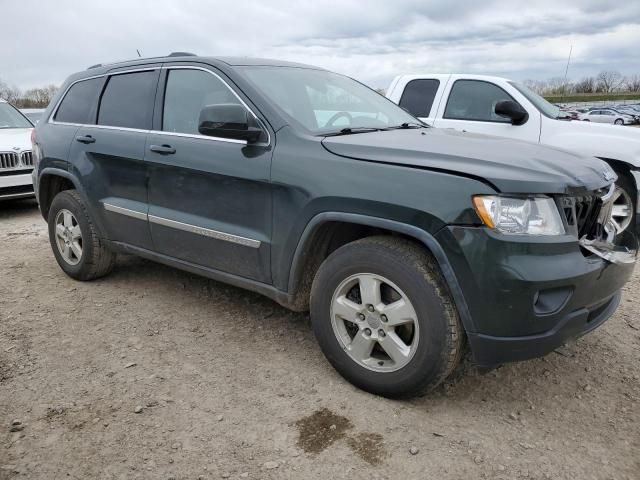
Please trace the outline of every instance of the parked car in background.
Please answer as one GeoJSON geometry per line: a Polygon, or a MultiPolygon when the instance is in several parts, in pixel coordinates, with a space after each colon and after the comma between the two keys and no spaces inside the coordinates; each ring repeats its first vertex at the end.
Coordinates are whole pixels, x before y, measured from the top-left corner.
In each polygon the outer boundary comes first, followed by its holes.
{"type": "Polygon", "coordinates": [[[584,121],[609,124],[622,125],[631,125],[635,123],[634,117],[630,115],[621,113],[611,108],[596,108],[580,115],[580,120],[584,121]]]}
{"type": "MultiPolygon", "coordinates": [[[[486,366],[541,356],[602,324],[617,308],[623,287],[634,269],[636,236],[632,229],[617,230],[612,213],[618,193],[613,170],[601,160],[526,142],[430,128],[382,96],[353,79],[314,67],[262,59],[197,57],[182,54],[91,68],[69,77],[47,110],[33,137],[37,166],[34,176],[41,213],[48,223],[51,248],[60,268],[74,279],[89,280],[108,274],[118,251],[134,254],[265,294],[294,311],[310,310],[313,329],[326,358],[347,379],[365,390],[387,396],[410,395],[436,387],[456,368],[467,341],[476,362],[486,366]]],[[[244,348],[259,348],[260,334],[247,336],[244,348]]]]}
{"type": "Polygon", "coordinates": [[[21,113],[22,113],[35,125],[39,122],[45,110],[46,109],[38,108],[26,108],[24,109],[20,109],[21,113]]]}
{"type": "Polygon", "coordinates": [[[639,197],[637,191],[640,184],[640,129],[615,127],[594,122],[573,121],[565,118],[558,108],[522,84],[500,77],[465,74],[398,75],[387,90],[387,96],[402,107],[425,122],[436,127],[500,136],[548,145],[603,159],[616,171],[621,194],[616,200],[615,214],[618,225],[622,228],[635,221],[639,197]]]}
{"type": "Polygon", "coordinates": [[[33,169],[33,162],[30,139],[33,125],[22,113],[4,100],[0,99],[0,200],[33,197],[34,192],[31,173],[33,169]]]}

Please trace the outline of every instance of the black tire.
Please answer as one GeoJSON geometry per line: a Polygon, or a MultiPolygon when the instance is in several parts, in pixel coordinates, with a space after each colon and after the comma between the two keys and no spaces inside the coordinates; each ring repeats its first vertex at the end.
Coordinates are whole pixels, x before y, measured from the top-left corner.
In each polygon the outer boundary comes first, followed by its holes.
{"type": "Polygon", "coordinates": [[[54,255],[59,265],[65,273],[76,280],[87,281],[105,276],[113,269],[116,258],[116,254],[107,249],[101,240],[81,197],[76,190],[67,190],[56,195],[51,205],[48,216],[49,238],[54,255]],[[82,235],[82,253],[77,264],[73,265],[64,258],[56,242],[56,219],[60,210],[68,210],[76,219],[82,235]]]}
{"type": "Polygon", "coordinates": [[[619,125],[624,125],[624,120],[622,119],[616,119],[614,122],[614,124],[619,125]]]}
{"type": "Polygon", "coordinates": [[[424,248],[407,240],[391,237],[381,236],[367,238],[350,243],[336,250],[323,262],[313,282],[310,301],[310,308],[312,327],[322,350],[329,361],[344,378],[365,391],[391,398],[419,395],[435,388],[456,368],[463,354],[464,334],[455,306],[435,260],[424,248]],[[408,363],[398,370],[390,372],[376,372],[362,366],[345,353],[331,325],[331,304],[334,292],[345,279],[364,272],[385,277],[397,285],[408,297],[416,313],[420,336],[414,355],[408,363]]]}

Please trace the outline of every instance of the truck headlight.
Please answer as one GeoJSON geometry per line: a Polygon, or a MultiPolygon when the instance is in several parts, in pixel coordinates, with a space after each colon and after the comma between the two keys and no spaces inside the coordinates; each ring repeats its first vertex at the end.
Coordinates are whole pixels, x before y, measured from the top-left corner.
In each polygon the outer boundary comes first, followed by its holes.
{"type": "Polygon", "coordinates": [[[505,196],[491,196],[479,195],[473,197],[473,203],[476,211],[486,226],[505,234],[554,235],[561,235],[566,233],[557,206],[552,198],[545,196],[513,197],[505,196]]]}

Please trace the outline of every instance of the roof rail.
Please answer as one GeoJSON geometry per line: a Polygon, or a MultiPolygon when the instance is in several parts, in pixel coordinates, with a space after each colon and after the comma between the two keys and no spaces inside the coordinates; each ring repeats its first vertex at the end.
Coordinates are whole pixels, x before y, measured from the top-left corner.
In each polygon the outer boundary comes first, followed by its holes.
{"type": "Polygon", "coordinates": [[[169,57],[173,57],[192,56],[198,56],[195,54],[190,52],[186,52],[176,51],[177,52],[172,52],[167,56],[169,57]]]}
{"type": "Polygon", "coordinates": [[[101,67],[104,66],[100,63],[99,63],[88,67],[87,70],[101,67]]]}

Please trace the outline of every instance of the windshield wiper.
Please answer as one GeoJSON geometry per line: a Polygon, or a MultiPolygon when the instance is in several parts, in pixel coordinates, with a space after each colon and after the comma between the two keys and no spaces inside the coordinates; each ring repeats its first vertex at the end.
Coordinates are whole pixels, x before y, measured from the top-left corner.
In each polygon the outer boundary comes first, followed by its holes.
{"type": "Polygon", "coordinates": [[[370,132],[381,131],[385,130],[384,128],[368,127],[346,127],[337,132],[330,132],[322,135],[325,136],[336,136],[370,132]]]}
{"type": "Polygon", "coordinates": [[[428,125],[416,122],[405,122],[398,126],[397,126],[388,127],[388,129],[403,129],[422,128],[429,128],[429,126],[428,125]]]}

